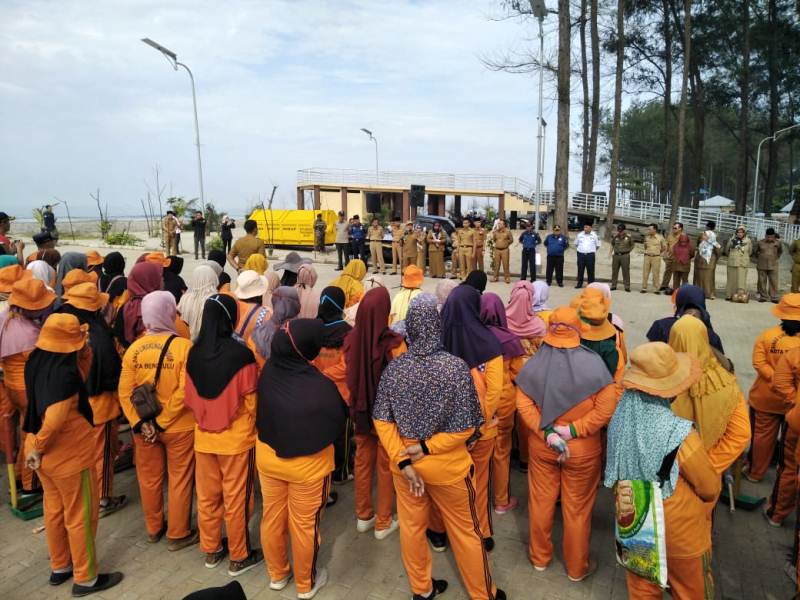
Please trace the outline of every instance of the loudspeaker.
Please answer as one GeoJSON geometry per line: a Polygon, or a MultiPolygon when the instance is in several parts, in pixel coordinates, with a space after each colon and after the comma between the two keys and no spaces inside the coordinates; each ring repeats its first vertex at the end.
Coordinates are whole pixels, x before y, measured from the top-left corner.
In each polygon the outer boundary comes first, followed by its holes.
{"type": "Polygon", "coordinates": [[[381,212],[381,200],[379,192],[366,192],[366,205],[368,213],[377,213],[381,212]]]}
{"type": "Polygon", "coordinates": [[[511,210],[510,213],[509,225],[510,229],[514,230],[517,228],[517,224],[518,214],[516,210],[511,210]]]}
{"type": "Polygon", "coordinates": [[[423,207],[425,198],[425,185],[410,185],[410,203],[412,206],[423,207]]]}

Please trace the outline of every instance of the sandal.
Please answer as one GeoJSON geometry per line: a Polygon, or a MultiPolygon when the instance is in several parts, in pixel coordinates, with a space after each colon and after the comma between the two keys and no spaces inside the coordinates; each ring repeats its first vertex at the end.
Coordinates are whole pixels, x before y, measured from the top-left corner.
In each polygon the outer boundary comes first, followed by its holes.
{"type": "Polygon", "coordinates": [[[101,503],[99,509],[99,518],[103,518],[123,508],[127,505],[127,499],[126,494],[114,497],[108,498],[108,501],[105,505],[101,503]]]}

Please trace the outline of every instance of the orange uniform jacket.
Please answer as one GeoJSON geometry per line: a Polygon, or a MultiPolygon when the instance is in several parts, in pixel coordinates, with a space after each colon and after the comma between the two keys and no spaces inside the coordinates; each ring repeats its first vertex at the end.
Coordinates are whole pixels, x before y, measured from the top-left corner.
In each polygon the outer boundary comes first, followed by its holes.
{"type": "Polygon", "coordinates": [[[245,395],[236,415],[226,430],[218,432],[212,432],[204,431],[196,425],[194,439],[194,449],[198,452],[221,455],[234,455],[246,452],[254,447],[256,439],[255,419],[256,411],[256,391],[245,395]]]}
{"type": "Polygon", "coordinates": [[[312,455],[292,458],[280,458],[269,445],[257,439],[256,446],[256,463],[258,471],[262,474],[272,478],[293,483],[303,483],[316,481],[329,475],[335,469],[334,456],[334,448],[332,444],[312,455]]]}
{"type": "MultiPolygon", "coordinates": [[[[798,388],[798,379],[800,379],[800,350],[794,349],[783,354],[778,361],[774,371],[773,388],[783,404],[786,411],[785,416],[788,426],[800,435],[800,409],[797,402],[798,388]]],[[[796,457],[800,460],[800,443],[796,451],[796,457]]]]}
{"type": "MultiPolygon", "coordinates": [[[[162,430],[174,433],[194,430],[195,421],[191,410],[184,405],[185,377],[185,370],[191,343],[187,338],[176,337],[172,341],[165,356],[159,382],[156,390],[158,398],[162,405],[162,411],[156,419],[156,423],[162,430]]],[[[144,383],[153,383],[159,356],[169,334],[159,334],[140,336],[126,351],[123,357],[119,388],[119,399],[124,413],[129,422],[135,426],[139,424],[140,420],[131,402],[131,396],[134,388],[144,383]]]]}
{"type": "Polygon", "coordinates": [[[740,397],[736,407],[730,417],[725,431],[716,444],[707,450],[708,458],[714,469],[720,475],[738,459],[748,446],[751,438],[751,429],[748,409],[743,396],[736,386],[740,397]]]}
{"type": "Polygon", "coordinates": [[[93,425],[98,426],[117,418],[120,414],[120,406],[118,398],[118,393],[115,391],[105,391],[98,395],[89,397],[89,401],[91,405],[93,413],[93,425]]]}
{"type": "Polygon", "coordinates": [[[493,358],[483,365],[470,370],[479,399],[482,413],[485,421],[481,428],[481,440],[488,440],[497,437],[497,424],[495,417],[504,392],[504,368],[503,357],[500,355],[493,358]]]}
{"type": "Polygon", "coordinates": [[[778,361],[787,351],[800,347],[800,337],[786,335],[779,325],[766,330],[758,337],[753,348],[752,363],[757,373],[757,377],[749,392],[749,403],[752,408],[759,411],[776,414],[783,414],[786,409],[782,398],[773,387],[773,379],[778,361]]]}
{"type": "Polygon", "coordinates": [[[24,376],[25,365],[30,354],[30,351],[27,351],[8,356],[0,361],[0,365],[3,369],[5,386],[11,390],[23,392],[26,390],[24,376]]]}

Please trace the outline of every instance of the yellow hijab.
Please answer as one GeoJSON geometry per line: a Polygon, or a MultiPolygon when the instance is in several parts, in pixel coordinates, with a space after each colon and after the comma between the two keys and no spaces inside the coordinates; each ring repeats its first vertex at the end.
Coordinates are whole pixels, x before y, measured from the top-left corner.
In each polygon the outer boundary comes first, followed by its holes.
{"type": "Polygon", "coordinates": [[[256,271],[259,275],[263,275],[267,269],[268,265],[267,258],[259,253],[255,253],[250,255],[245,263],[243,270],[251,270],[256,271]]]}
{"type": "Polygon", "coordinates": [[[672,405],[673,412],[677,415],[694,422],[703,441],[704,447],[708,449],[715,445],[725,431],[731,416],[742,395],[735,377],[722,366],[714,354],[709,343],[707,328],[701,320],[691,315],[684,315],[670,329],[669,344],[675,351],[688,353],[697,359],[702,369],[702,375],[698,381],[685,392],[677,396],[672,405]]]}
{"type": "Polygon", "coordinates": [[[345,293],[345,309],[359,302],[364,293],[362,281],[368,271],[365,264],[361,259],[353,259],[345,267],[341,275],[329,284],[341,288],[345,293]]]}

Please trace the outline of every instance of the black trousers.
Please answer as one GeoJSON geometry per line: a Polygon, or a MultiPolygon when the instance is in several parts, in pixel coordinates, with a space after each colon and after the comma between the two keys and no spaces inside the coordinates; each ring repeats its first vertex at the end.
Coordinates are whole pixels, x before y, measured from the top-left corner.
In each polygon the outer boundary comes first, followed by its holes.
{"type": "Polygon", "coordinates": [[[363,239],[358,241],[354,240],[351,245],[352,251],[352,258],[355,259],[359,258],[364,261],[365,265],[368,265],[368,258],[369,258],[365,242],[363,239]]]}
{"type": "Polygon", "coordinates": [[[198,259],[198,249],[200,249],[202,253],[202,257],[204,260],[206,256],[205,249],[205,236],[201,237],[194,237],[194,249],[195,259],[198,259]]]}
{"type": "Polygon", "coordinates": [[[222,238],[223,244],[223,250],[226,255],[230,252],[232,245],[232,238],[222,238]]]}
{"type": "Polygon", "coordinates": [[[349,243],[336,243],[337,254],[338,264],[338,268],[341,269],[348,264],[350,259],[349,254],[349,243]]]}
{"type": "Polygon", "coordinates": [[[583,285],[584,277],[584,270],[586,273],[587,283],[593,283],[595,279],[595,253],[579,253],[577,255],[577,266],[578,270],[577,281],[577,285],[579,286],[583,285]]]}
{"type": "Polygon", "coordinates": [[[536,268],[535,259],[536,253],[535,248],[531,249],[522,249],[521,272],[520,280],[526,280],[528,268],[530,268],[531,276],[531,281],[536,281],[536,268]]]}
{"type": "Polygon", "coordinates": [[[552,283],[553,275],[555,271],[555,278],[559,286],[563,286],[563,277],[564,257],[563,255],[557,256],[548,255],[546,262],[546,281],[549,287],[552,283]]]}

